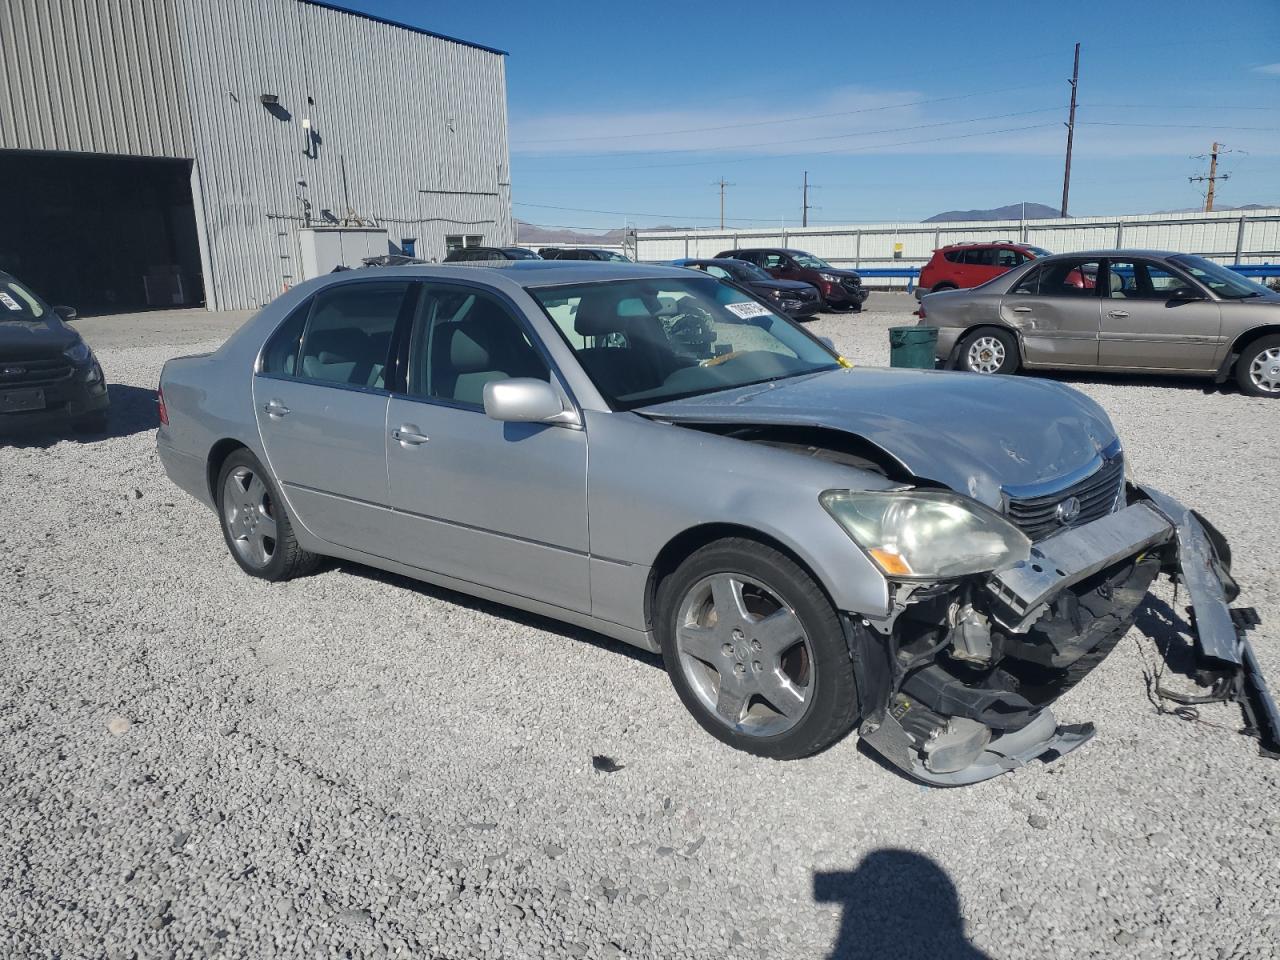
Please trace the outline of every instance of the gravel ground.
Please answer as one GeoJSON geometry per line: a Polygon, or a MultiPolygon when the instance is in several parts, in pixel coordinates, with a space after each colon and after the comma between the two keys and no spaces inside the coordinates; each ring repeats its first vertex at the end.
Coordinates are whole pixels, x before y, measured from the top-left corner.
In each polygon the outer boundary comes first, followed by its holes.
{"type": "MultiPolygon", "coordinates": [[[[817,758],[785,765],[744,756],[705,736],[678,703],[658,660],[594,635],[348,564],[281,586],[245,578],[226,553],[213,516],[166,481],[153,450],[151,391],[165,357],[201,348],[202,324],[147,347],[124,320],[100,319],[93,329],[116,398],[111,436],[0,447],[0,617],[4,655],[0,670],[0,923],[4,956],[161,957],[300,955],[462,957],[1275,957],[1280,936],[1280,763],[1260,758],[1231,708],[1204,708],[1200,724],[1158,715],[1143,690],[1155,636],[1186,638],[1177,602],[1163,591],[1116,653],[1059,704],[1061,720],[1097,722],[1099,736],[1071,757],[966,789],[925,790],[865,756],[852,737],[817,758]],[[612,757],[620,770],[594,770],[592,755],[612,757]]],[[[1258,654],[1280,686],[1280,651],[1265,626],[1280,623],[1277,406],[1183,381],[1070,378],[1116,418],[1135,474],[1204,509],[1234,543],[1237,575],[1265,621],[1258,654]]],[[[865,315],[821,317],[811,325],[857,363],[885,363],[888,326],[912,321],[907,297],[879,294],[865,315]]]]}

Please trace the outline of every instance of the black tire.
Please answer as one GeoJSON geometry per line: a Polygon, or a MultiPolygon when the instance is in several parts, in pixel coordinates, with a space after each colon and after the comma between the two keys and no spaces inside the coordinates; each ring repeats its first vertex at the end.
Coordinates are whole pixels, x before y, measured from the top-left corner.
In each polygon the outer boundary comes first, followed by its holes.
{"type": "Polygon", "coordinates": [[[1275,360],[1266,364],[1266,374],[1272,378],[1266,382],[1275,384],[1274,374],[1270,371],[1274,364],[1280,361],[1280,335],[1270,335],[1259,338],[1243,349],[1236,363],[1236,380],[1242,392],[1250,396],[1280,399],[1280,387],[1271,390],[1255,379],[1254,363],[1275,360]],[[1272,358],[1263,357],[1267,352],[1272,352],[1272,358]]]}
{"type": "Polygon", "coordinates": [[[108,412],[104,410],[76,418],[72,423],[72,427],[76,432],[93,434],[104,433],[108,430],[108,412]]]}
{"type": "MultiPolygon", "coordinates": [[[[1020,366],[1020,358],[1017,337],[1005,329],[994,327],[981,327],[967,334],[959,344],[956,362],[957,368],[969,372],[991,374],[1014,374],[1020,366]],[[1003,351],[1003,355],[992,369],[982,365],[981,361],[970,356],[972,347],[985,340],[998,341],[1003,351]]],[[[994,353],[991,360],[995,361],[994,353]]]]}
{"type": "Polygon", "coordinates": [[[798,759],[820,752],[848,734],[858,721],[859,706],[853,669],[837,613],[815,580],[788,556],[764,544],[744,538],[730,538],[714,542],[696,551],[658,585],[656,600],[656,629],[669,675],[682,702],[703,728],[726,744],[749,753],[778,760],[798,759]],[[687,596],[708,578],[720,573],[746,577],[759,583],[793,611],[805,633],[806,695],[803,712],[790,728],[771,736],[734,731],[699,695],[681,665],[681,653],[676,640],[677,621],[687,596]]]}
{"type": "Polygon", "coordinates": [[[958,289],[954,283],[944,281],[937,284],[931,288],[930,292],[938,292],[958,289]]]}
{"type": "Polygon", "coordinates": [[[251,452],[241,447],[227,457],[219,472],[216,489],[219,521],[229,552],[243,571],[252,576],[274,582],[289,580],[312,572],[322,558],[300,547],[293,532],[291,520],[274,480],[251,452]],[[270,538],[270,552],[261,563],[248,555],[231,528],[227,500],[229,479],[238,471],[246,471],[260,481],[265,491],[261,506],[266,517],[274,523],[275,536],[270,538]]]}

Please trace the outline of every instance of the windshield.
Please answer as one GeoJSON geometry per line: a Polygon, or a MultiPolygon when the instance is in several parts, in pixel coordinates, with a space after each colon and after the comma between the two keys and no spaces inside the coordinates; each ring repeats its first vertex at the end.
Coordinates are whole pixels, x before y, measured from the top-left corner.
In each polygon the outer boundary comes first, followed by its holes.
{"type": "Polygon", "coordinates": [[[614,251],[600,250],[596,253],[598,253],[602,260],[613,262],[631,262],[628,258],[614,251]]]}
{"type": "Polygon", "coordinates": [[[1043,248],[1032,246],[1025,246],[1021,248],[1037,257],[1043,257],[1052,255],[1051,252],[1043,248]]]}
{"type": "Polygon", "coordinates": [[[688,278],[629,280],[535,289],[530,291],[557,326],[589,377],[615,409],[630,408],[840,367],[831,352],[789,320],[734,287],[713,278],[694,275],[688,278]]]}
{"type": "Polygon", "coordinates": [[[40,298],[13,279],[0,277],[0,320],[19,320],[28,321],[42,318],[49,309],[40,298]]]}
{"type": "Polygon", "coordinates": [[[1254,298],[1266,296],[1269,292],[1266,288],[1249,280],[1232,270],[1199,256],[1182,255],[1168,258],[1170,262],[1182,268],[1220,297],[1233,300],[1254,298]]]}
{"type": "Polygon", "coordinates": [[[736,279],[747,281],[772,281],[773,277],[763,270],[755,265],[744,261],[725,261],[719,264],[736,279]]]}
{"type": "Polygon", "coordinates": [[[505,253],[508,259],[517,260],[532,260],[541,259],[537,254],[530,250],[523,248],[514,247],[510,248],[505,248],[505,253]]]}
{"type": "Polygon", "coordinates": [[[794,260],[803,267],[811,269],[830,269],[830,265],[824,261],[810,254],[801,252],[791,254],[794,260]]]}

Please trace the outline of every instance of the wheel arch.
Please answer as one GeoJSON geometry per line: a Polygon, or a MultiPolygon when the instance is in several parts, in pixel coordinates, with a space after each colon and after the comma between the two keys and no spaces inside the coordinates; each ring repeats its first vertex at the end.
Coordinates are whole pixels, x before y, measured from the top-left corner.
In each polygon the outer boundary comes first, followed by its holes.
{"type": "Polygon", "coordinates": [[[1214,379],[1219,383],[1225,382],[1233,375],[1236,364],[1244,350],[1257,340],[1267,336],[1280,334],[1280,323],[1272,323],[1249,328],[1237,336],[1226,352],[1223,363],[1214,379]]]}
{"type": "Polygon", "coordinates": [[[1007,333],[1013,337],[1018,350],[1019,364],[1025,364],[1026,360],[1024,343],[1020,333],[1016,328],[1003,323],[984,320],[965,327],[957,336],[953,347],[944,365],[945,369],[956,369],[959,363],[960,353],[963,343],[973,334],[984,329],[992,329],[1007,333]]]}
{"type": "Polygon", "coordinates": [[[217,488],[218,477],[227,458],[238,449],[249,449],[244,443],[233,438],[223,438],[215,443],[211,449],[207,459],[206,468],[206,480],[211,502],[216,508],[218,504],[219,492],[217,488]]]}
{"type": "Polygon", "coordinates": [[[750,540],[772,548],[786,556],[795,563],[812,579],[835,610],[839,609],[823,579],[794,547],[773,536],[748,526],[724,522],[709,522],[689,528],[675,535],[662,547],[651,566],[645,590],[644,611],[646,628],[650,631],[656,630],[656,601],[659,586],[663,580],[677,569],[681,563],[699,549],[717,541],[736,538],[750,540]]]}

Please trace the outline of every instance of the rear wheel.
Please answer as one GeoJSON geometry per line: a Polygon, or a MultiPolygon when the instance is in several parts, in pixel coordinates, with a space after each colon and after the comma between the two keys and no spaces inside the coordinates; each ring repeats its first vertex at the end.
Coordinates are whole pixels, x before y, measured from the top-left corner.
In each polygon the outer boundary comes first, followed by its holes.
{"type": "Polygon", "coordinates": [[[930,292],[938,292],[957,289],[957,286],[953,283],[944,281],[937,284],[932,287],[930,292]]]}
{"type": "Polygon", "coordinates": [[[1248,345],[1242,352],[1236,364],[1236,375],[1238,384],[1244,393],[1253,396],[1280,398],[1280,335],[1264,336],[1248,345]]]}
{"type": "Polygon", "coordinates": [[[253,454],[243,448],[230,453],[220,471],[217,489],[219,493],[218,511],[225,540],[234,559],[247,574],[271,581],[281,581],[304,575],[314,569],[321,558],[299,547],[293,532],[291,520],[272,480],[253,454]]]}
{"type": "Polygon", "coordinates": [[[775,759],[797,759],[825,749],[852,729],[859,713],[852,667],[837,614],[815,581],[787,555],[755,541],[734,538],[715,542],[695,552],[660,584],[657,597],[658,631],[668,672],[681,700],[707,732],[737,749],[775,759]]]}
{"type": "Polygon", "coordinates": [[[992,327],[974,330],[961,342],[959,350],[959,365],[961,369],[976,373],[991,374],[1010,374],[1016,371],[1020,362],[1016,337],[1007,331],[992,327]]]}

